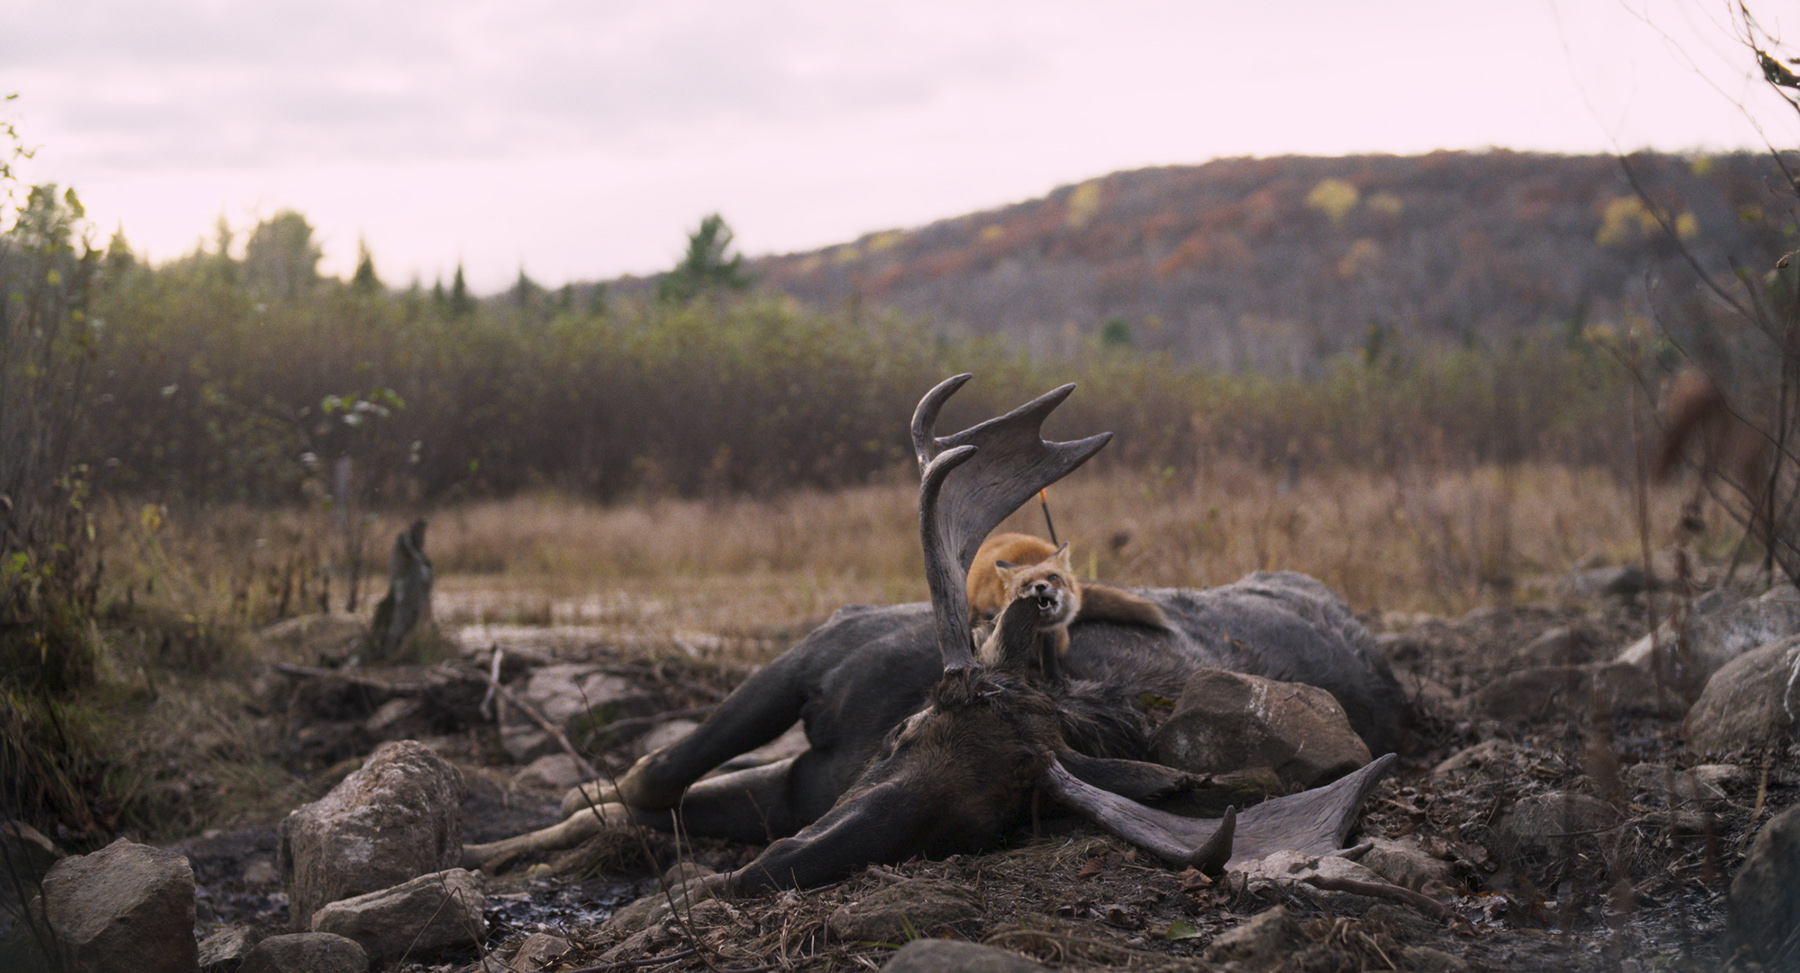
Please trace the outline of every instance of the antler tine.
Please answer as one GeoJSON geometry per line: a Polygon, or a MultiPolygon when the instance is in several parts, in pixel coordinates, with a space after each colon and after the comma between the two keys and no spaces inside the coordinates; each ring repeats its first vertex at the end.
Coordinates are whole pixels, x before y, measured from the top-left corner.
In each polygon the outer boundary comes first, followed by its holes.
{"type": "Polygon", "coordinates": [[[940,649],[947,672],[975,666],[968,624],[966,573],[977,549],[990,531],[1034,494],[1078,467],[1111,440],[1110,432],[1071,442],[1047,442],[1041,437],[1041,423],[1075,388],[1069,383],[1005,414],[944,438],[933,435],[941,405],[972,376],[963,373],[939,384],[920,401],[911,426],[915,449],[921,464],[921,539],[940,649]]]}
{"type": "Polygon", "coordinates": [[[917,459],[922,472],[941,450],[941,444],[934,437],[935,424],[942,406],[949,398],[973,377],[972,373],[962,373],[946,379],[933,388],[922,398],[915,411],[911,426],[911,434],[917,459]]]}

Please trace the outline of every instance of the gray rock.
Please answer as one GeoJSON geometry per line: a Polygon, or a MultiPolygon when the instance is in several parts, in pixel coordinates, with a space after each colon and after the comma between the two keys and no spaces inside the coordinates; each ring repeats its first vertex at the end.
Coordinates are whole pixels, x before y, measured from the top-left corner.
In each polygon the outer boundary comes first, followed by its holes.
{"type": "Polygon", "coordinates": [[[1377,837],[1368,839],[1372,847],[1357,859],[1359,863],[1392,884],[1423,892],[1448,891],[1455,882],[1455,870],[1453,864],[1428,853],[1415,840],[1395,840],[1377,837]]]}
{"type": "Polygon", "coordinates": [[[1654,803],[1676,806],[1687,805],[1714,806],[1727,802],[1728,796],[1721,787],[1693,773],[1681,771],[1659,764],[1641,763],[1629,767],[1624,774],[1625,783],[1654,803]]]}
{"type": "Polygon", "coordinates": [[[839,908],[828,919],[829,928],[839,939],[852,942],[878,942],[897,943],[937,932],[941,927],[980,916],[982,909],[978,896],[969,890],[946,883],[917,879],[883,888],[839,908]]]}
{"type": "Polygon", "coordinates": [[[1505,857],[1527,864],[1544,864],[1566,858],[1597,845],[1596,835],[1617,823],[1619,814],[1612,806],[1592,796],[1571,792],[1553,792],[1520,799],[1494,825],[1495,850],[1505,857]]]}
{"type": "Polygon", "coordinates": [[[326,933],[305,932],[268,937],[257,944],[246,957],[238,973],[365,973],[369,968],[369,960],[360,944],[343,937],[326,933]]]}
{"type": "Polygon", "coordinates": [[[1653,587],[1652,583],[1641,567],[1633,565],[1590,568],[1573,572],[1565,577],[1562,588],[1564,594],[1576,597],[1625,597],[1641,593],[1653,587]]]}
{"type": "Polygon", "coordinates": [[[43,916],[73,970],[94,973],[194,973],[198,968],[198,951],[195,936],[195,888],[192,871],[185,856],[120,839],[90,855],[62,859],[49,869],[42,881],[43,916]]]}
{"type": "Polygon", "coordinates": [[[466,793],[461,773],[425,746],[413,741],[398,741],[380,746],[369,759],[322,799],[292,811],[279,826],[278,865],[288,889],[291,920],[296,929],[306,931],[314,913],[327,903],[393,886],[423,874],[437,872],[460,864],[462,852],[461,805],[466,793]]]}
{"type": "Polygon", "coordinates": [[[1800,687],[1794,677],[1796,665],[1800,665],[1800,636],[1763,645],[1730,661],[1711,676],[1683,722],[1681,734],[1691,749],[1704,753],[1783,743],[1795,737],[1795,714],[1800,712],[1800,687]]]}
{"type": "Polygon", "coordinates": [[[365,950],[373,964],[479,942],[487,933],[483,913],[486,904],[475,874],[460,868],[420,876],[396,886],[329,903],[312,915],[312,931],[330,933],[356,941],[365,950]]]}
{"type": "Polygon", "coordinates": [[[527,936],[514,953],[505,968],[510,973],[536,973],[569,951],[571,945],[568,940],[548,933],[539,932],[527,936]]]}
{"type": "Polygon", "coordinates": [[[1760,963],[1764,969],[1788,971],[1800,969],[1800,896],[1793,893],[1800,885],[1800,807],[1791,807],[1770,819],[1758,834],[1745,859],[1732,879],[1726,930],[1738,956],[1760,963]]]}
{"type": "Polygon", "coordinates": [[[24,822],[8,820],[0,823],[0,913],[19,915],[25,902],[35,896],[41,879],[64,854],[48,838],[24,822]]]}
{"type": "Polygon", "coordinates": [[[1800,634],[1800,596],[1791,585],[1774,588],[1760,597],[1746,598],[1728,589],[1715,589],[1692,602],[1682,619],[1682,638],[1678,639],[1672,620],[1624,650],[1618,658],[1647,672],[1659,672],[1662,682],[1690,699],[1704,687],[1710,677],[1727,663],[1753,649],[1800,634]]]}
{"type": "Polygon", "coordinates": [[[633,755],[639,757],[677,742],[692,733],[699,725],[697,721],[685,719],[674,719],[660,722],[633,743],[633,755]]]}
{"type": "Polygon", "coordinates": [[[1207,948],[1203,956],[1204,963],[1218,965],[1234,963],[1239,970],[1268,971],[1287,969],[1289,957],[1310,942],[1298,925],[1283,906],[1277,905],[1218,935],[1207,948]]]}
{"type": "MultiPolygon", "coordinates": [[[[589,664],[563,663],[537,668],[515,692],[547,720],[557,725],[578,747],[589,730],[623,717],[647,715],[654,707],[651,698],[628,680],[606,673],[601,667],[589,664]]],[[[510,707],[501,728],[502,745],[514,762],[524,764],[560,749],[560,745],[526,714],[510,707]]]]}
{"type": "Polygon", "coordinates": [[[565,752],[558,752],[537,758],[513,775],[519,783],[528,786],[555,789],[569,789],[582,782],[586,777],[575,757],[565,752]]]}
{"type": "Polygon", "coordinates": [[[1516,724],[1575,721],[1584,723],[1600,711],[1613,716],[1634,715],[1679,716],[1682,702],[1674,693],[1660,692],[1652,676],[1640,668],[1616,661],[1581,665],[1531,667],[1504,675],[1465,697],[1463,704],[1466,714],[1516,724]]]}
{"type": "Polygon", "coordinates": [[[1587,636],[1575,629],[1567,627],[1556,627],[1545,632],[1517,650],[1516,657],[1520,664],[1538,666],[1560,666],[1585,664],[1592,661],[1593,644],[1587,636]]]}
{"type": "Polygon", "coordinates": [[[258,935],[250,928],[233,926],[216,930],[202,938],[198,944],[198,963],[201,973],[236,973],[249,953],[258,942],[258,935]]]}
{"type": "Polygon", "coordinates": [[[1460,771],[1481,768],[1493,763],[1510,763],[1520,750],[1518,746],[1506,740],[1494,738],[1470,746],[1447,758],[1433,768],[1433,775],[1445,775],[1460,771]]]}
{"type": "Polygon", "coordinates": [[[916,939],[897,950],[882,968],[887,973],[1042,973],[1050,968],[1020,955],[995,948],[968,942],[939,939],[916,939]]]}
{"type": "Polygon", "coordinates": [[[1307,685],[1282,682],[1210,668],[1190,678],[1171,715],[1157,731],[1153,741],[1157,762],[1196,773],[1224,773],[1255,767],[1272,767],[1286,787],[1297,790],[1325,783],[1361,767],[1372,758],[1368,747],[1351,727],[1343,709],[1329,692],[1307,685]]]}

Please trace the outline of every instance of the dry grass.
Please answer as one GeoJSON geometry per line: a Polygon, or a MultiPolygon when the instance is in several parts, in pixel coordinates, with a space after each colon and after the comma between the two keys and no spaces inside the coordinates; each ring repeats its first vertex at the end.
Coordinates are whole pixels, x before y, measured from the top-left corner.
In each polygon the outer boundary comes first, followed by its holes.
{"type": "MultiPolygon", "coordinates": [[[[1636,562],[1640,557],[1631,485],[1598,471],[1551,466],[1460,469],[1387,475],[1338,470],[1282,484],[1267,470],[1241,464],[1215,467],[1198,479],[1181,483],[1152,473],[1112,471],[1077,474],[1051,491],[1052,514],[1085,573],[1126,584],[1210,587],[1259,569],[1291,569],[1314,575],[1342,593],[1358,611],[1390,610],[1455,614],[1501,599],[1543,596],[1556,579],[1578,567],[1636,562]]],[[[644,506],[601,508],[554,496],[476,504],[437,514],[429,547],[448,591],[518,591],[556,600],[607,591],[695,623],[783,626],[819,617],[842,603],[922,600],[914,486],[899,484],[825,494],[801,493],[775,500],[660,501],[644,506]]],[[[1650,500],[1654,544],[1666,545],[1678,514],[1680,492],[1654,488],[1650,500]]],[[[1035,502],[1010,518],[1006,528],[1044,533],[1043,514],[1035,502]]]]}
{"type": "MultiPolygon", "coordinates": [[[[1287,568],[1318,576],[1365,613],[1396,611],[1456,615],[1495,602],[1541,598],[1574,567],[1635,562],[1640,556],[1631,485],[1596,471],[1547,466],[1379,474],[1350,470],[1313,473],[1283,484],[1271,470],[1248,463],[1217,463],[1191,482],[1149,472],[1083,470],[1050,493],[1057,525],[1085,573],[1130,585],[1199,587],[1226,583],[1256,569],[1287,568]]],[[[758,500],[660,501],[606,508],[547,494],[432,511],[426,550],[437,566],[438,618],[452,629],[472,623],[526,627],[513,631],[747,664],[770,658],[841,604],[923,600],[913,483],[758,500]]],[[[133,798],[134,819],[181,831],[259,815],[292,781],[267,758],[269,725],[243,722],[254,643],[240,635],[279,616],[316,611],[323,595],[341,612],[348,592],[347,553],[360,543],[366,573],[358,611],[365,618],[383,589],[387,548],[411,515],[348,520],[323,512],[268,511],[242,507],[168,511],[120,503],[101,519],[107,566],[104,685],[85,704],[110,736],[143,740],[121,767],[136,774],[113,789],[133,798]]],[[[1653,547],[1669,545],[1683,495],[1659,488],[1650,497],[1653,547]]],[[[1042,532],[1042,512],[1034,502],[1010,519],[1007,528],[1042,532]]],[[[1698,539],[1703,555],[1728,552],[1732,537],[1722,531],[1698,539]]]]}

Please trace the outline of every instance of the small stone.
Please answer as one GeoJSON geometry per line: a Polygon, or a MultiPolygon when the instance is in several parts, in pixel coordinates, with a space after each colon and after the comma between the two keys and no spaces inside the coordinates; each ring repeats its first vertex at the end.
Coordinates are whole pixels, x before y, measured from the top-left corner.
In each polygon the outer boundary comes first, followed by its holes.
{"type": "Polygon", "coordinates": [[[370,962],[360,944],[343,937],[326,933],[304,932],[269,937],[256,944],[245,957],[237,973],[366,973],[370,962]]]}
{"type": "Polygon", "coordinates": [[[466,870],[458,868],[418,877],[397,886],[326,904],[312,916],[312,930],[337,934],[360,944],[374,964],[391,961],[406,955],[426,954],[442,948],[472,944],[486,935],[485,898],[479,890],[477,876],[466,870]]]}
{"type": "Polygon", "coordinates": [[[1020,955],[995,948],[968,942],[940,939],[915,939],[898,949],[882,968],[887,973],[1026,973],[1043,973],[1050,968],[1020,955]]]}
{"type": "Polygon", "coordinates": [[[196,915],[194,875],[186,858],[178,854],[119,839],[98,852],[59,860],[43,877],[41,897],[46,922],[77,971],[132,971],[136,973],[192,973],[198,966],[198,950],[194,932],[196,915]]]}

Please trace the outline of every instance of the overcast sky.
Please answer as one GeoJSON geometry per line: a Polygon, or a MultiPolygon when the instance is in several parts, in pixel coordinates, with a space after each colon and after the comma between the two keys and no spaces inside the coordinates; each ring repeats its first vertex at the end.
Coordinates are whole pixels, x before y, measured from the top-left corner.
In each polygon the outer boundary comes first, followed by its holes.
{"type": "MultiPolygon", "coordinates": [[[[1055,187],[1123,169],[1234,156],[1506,148],[1571,152],[1759,148],[1765,142],[1734,104],[1747,104],[1778,144],[1795,145],[1793,117],[1755,82],[1722,0],[1283,0],[1076,3],[1071,0],[740,0],[711,3],[645,0],[0,0],[0,92],[19,96],[0,110],[38,150],[26,177],[76,186],[102,234],[120,225],[138,252],[160,262],[194,249],[222,215],[241,230],[282,209],[300,210],[318,230],[327,272],[347,276],[363,238],[390,286],[448,277],[460,260],[478,291],[501,288],[522,269],[545,285],[668,268],[703,215],[720,211],[750,255],[803,250],[1039,196],[1055,187]]],[[[1770,32],[1800,42],[1800,9],[1785,0],[1759,4],[1770,32]]]]}

